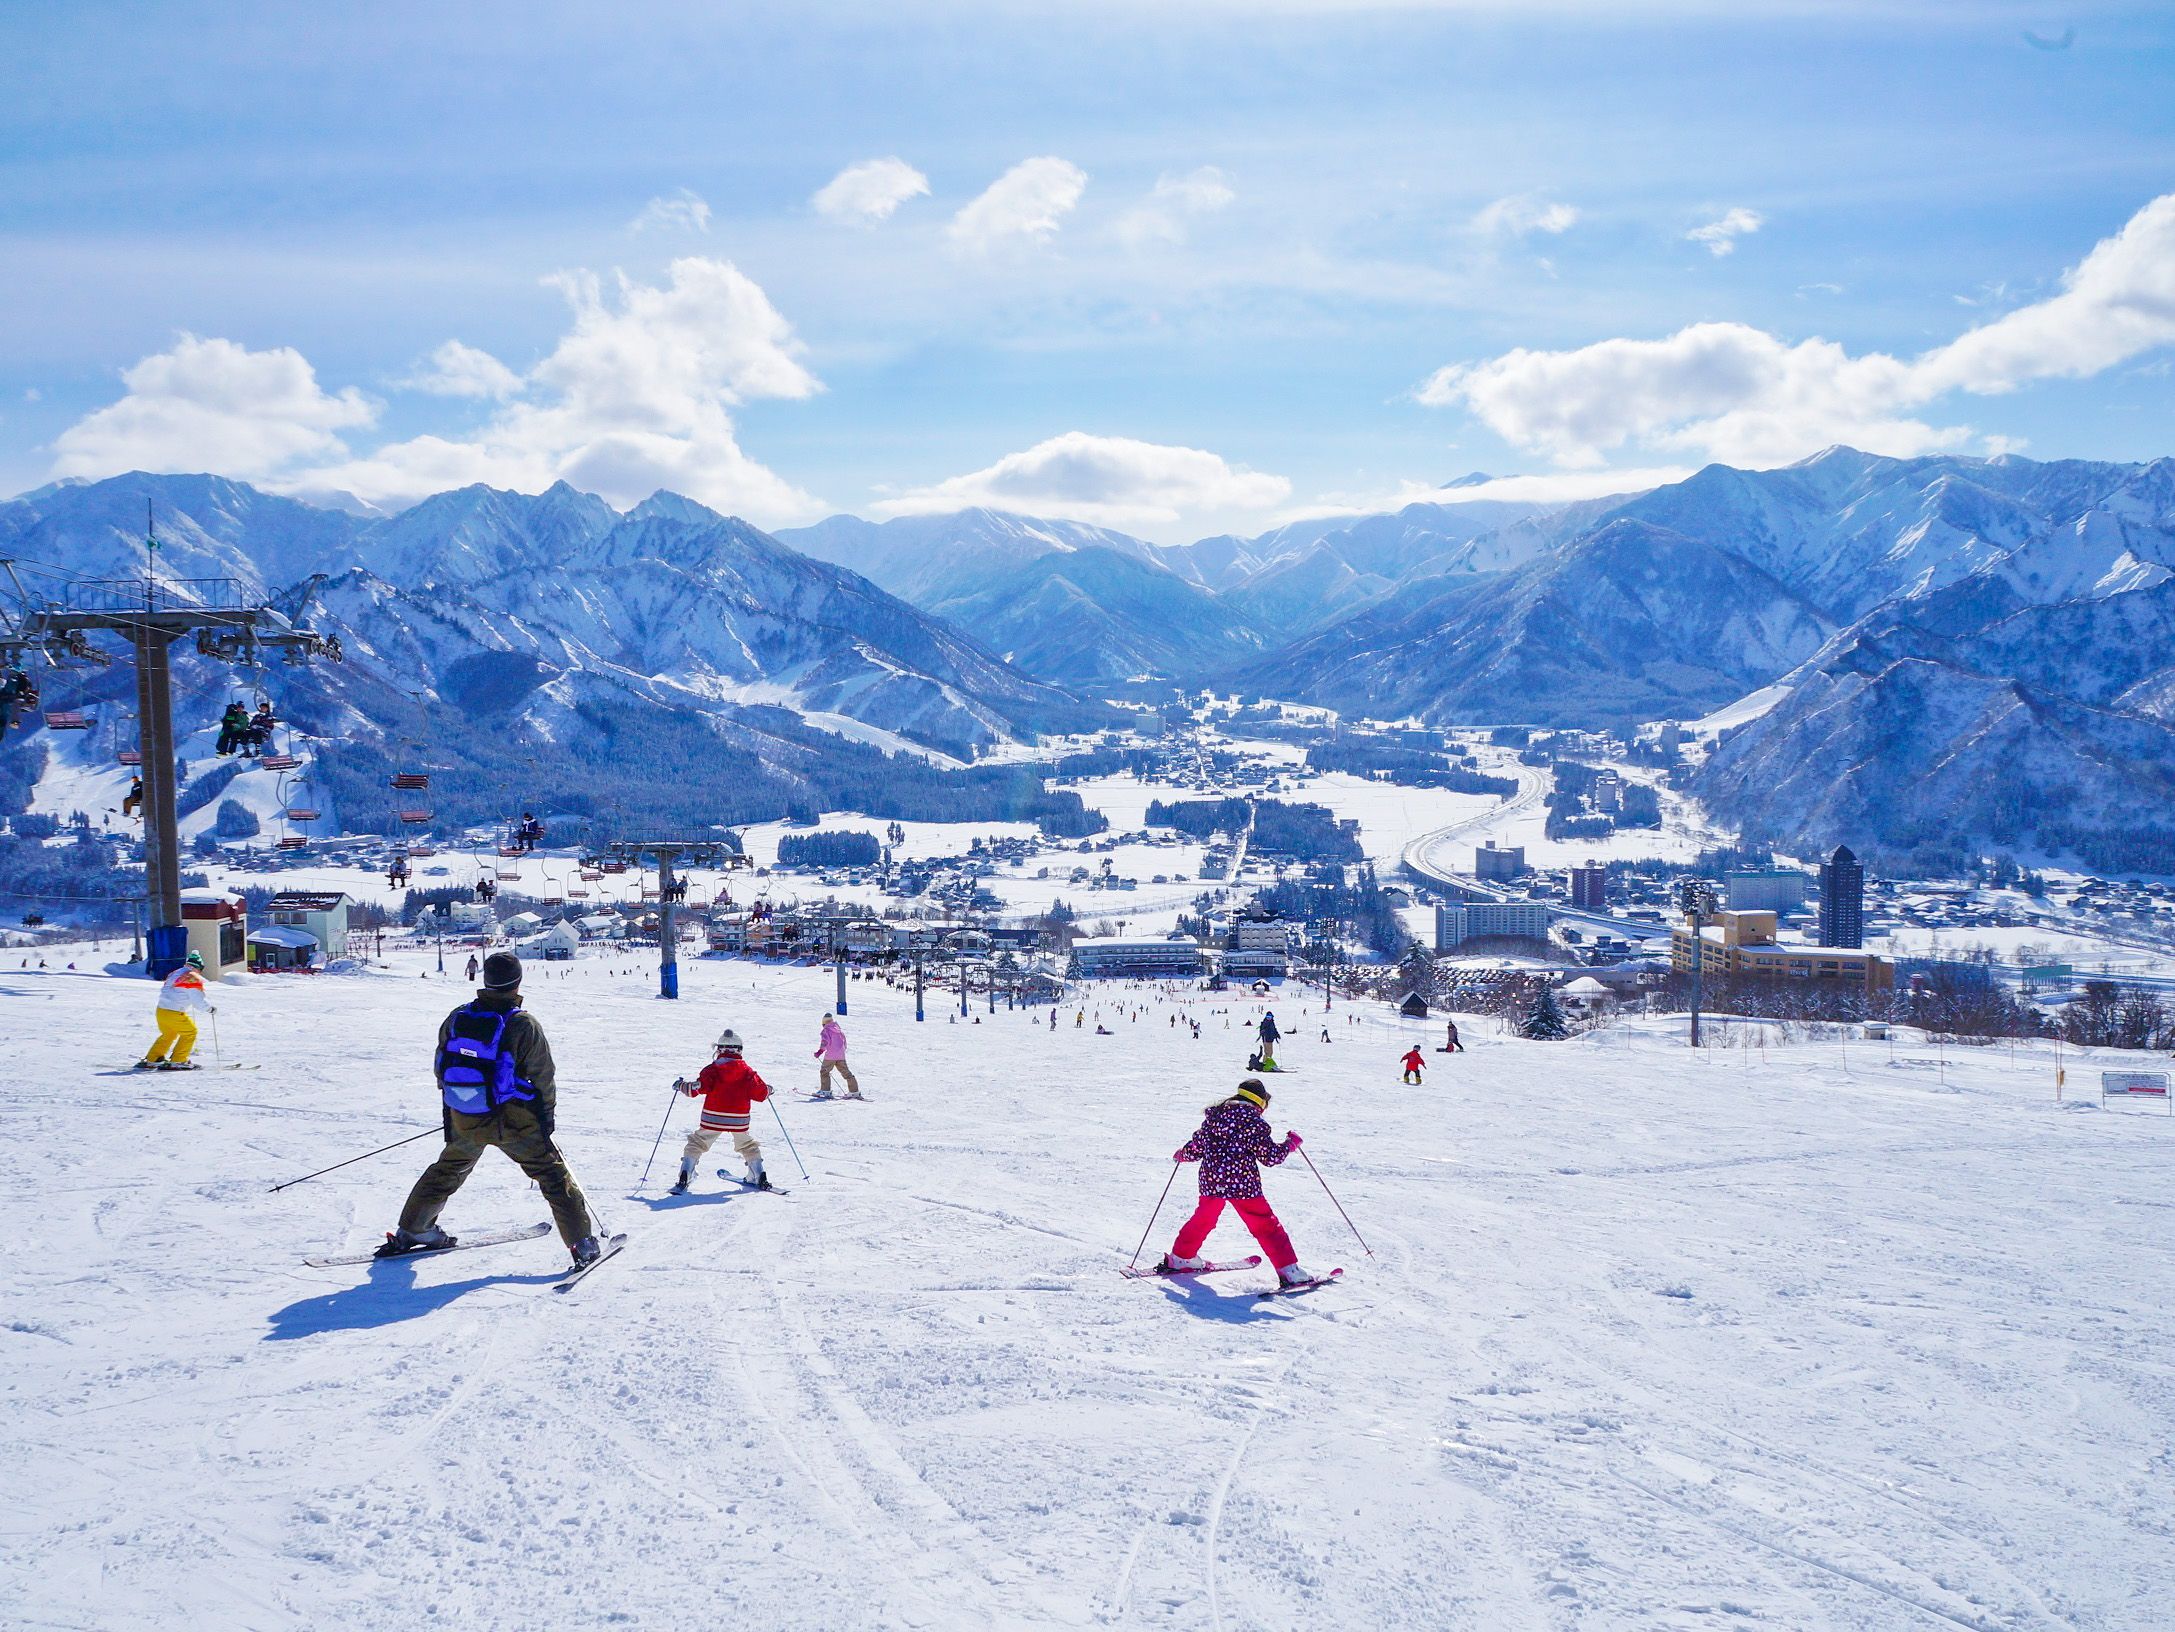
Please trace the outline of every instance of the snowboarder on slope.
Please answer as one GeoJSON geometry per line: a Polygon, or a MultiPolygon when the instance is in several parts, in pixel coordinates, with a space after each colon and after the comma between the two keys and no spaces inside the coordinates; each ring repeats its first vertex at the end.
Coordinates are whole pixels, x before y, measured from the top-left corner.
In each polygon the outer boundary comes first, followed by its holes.
{"type": "Polygon", "coordinates": [[[1465,1052],[1460,1038],[1458,1028],[1454,1020],[1446,1021],[1446,1044],[1438,1051],[1448,1053],[1465,1052]]]}
{"type": "Polygon", "coordinates": [[[450,1246],[454,1241],[436,1223],[443,1206],[459,1190],[486,1149],[495,1145],[540,1187],[576,1268],[594,1262],[602,1252],[587,1201],[553,1139],[556,1101],[555,1063],[540,1024],[521,1007],[522,963],[513,953],[498,951],[483,961],[483,986],[472,1001],[452,1011],[441,1025],[433,1064],[443,1100],[444,1149],[418,1179],[387,1242],[395,1250],[450,1246]]]}
{"type": "Polygon", "coordinates": [[[1258,1167],[1280,1165],[1302,1143],[1299,1133],[1290,1130],[1281,1142],[1272,1137],[1263,1114],[1272,1095],[1258,1078],[1248,1078],[1228,1097],[1209,1106],[1198,1130],[1174,1155],[1176,1162],[1200,1161],[1199,1202],[1193,1215],[1182,1227],[1160,1267],[1167,1271],[1199,1270],[1208,1263],[1200,1252],[1227,1203],[1238,1213],[1285,1284],[1314,1279],[1299,1263],[1290,1239],[1263,1194],[1258,1167]]]}
{"type": "Polygon", "coordinates": [[[1423,1080],[1424,1057],[1419,1047],[1414,1044],[1402,1058],[1403,1073],[1403,1083],[1411,1085],[1419,1085],[1423,1080]]]}
{"type": "Polygon", "coordinates": [[[203,975],[204,957],[193,949],[162,985],[156,1009],[157,1038],[135,1069],[188,1070],[201,1069],[190,1060],[199,1029],[191,1011],[216,1014],[216,1007],[210,1003],[203,975]]]}
{"type": "Polygon", "coordinates": [[[698,1129],[688,1135],[672,1194],[686,1194],[698,1163],[723,1133],[731,1133],[735,1152],[747,1162],[746,1184],[761,1189],[771,1188],[764,1170],[761,1147],[749,1131],[752,1104],[769,1099],[771,1088],[743,1059],[743,1043],[737,1032],[728,1028],[721,1033],[714,1046],[714,1057],[693,1083],[682,1077],[674,1085],[684,1094],[705,1098],[698,1129]]]}
{"type": "Polygon", "coordinates": [[[1279,1070],[1275,1058],[1275,1046],[1282,1034],[1271,1011],[1266,1011],[1257,1029],[1260,1043],[1261,1070],[1274,1071],[1279,1070]]]}
{"type": "Polygon", "coordinates": [[[862,1098],[855,1075],[846,1062],[846,1037],[834,1014],[827,1012],[823,1015],[818,1047],[814,1056],[821,1061],[818,1090],[813,1098],[828,1099],[833,1097],[831,1079],[834,1071],[845,1079],[847,1091],[843,1097],[857,1099],[862,1098]]]}

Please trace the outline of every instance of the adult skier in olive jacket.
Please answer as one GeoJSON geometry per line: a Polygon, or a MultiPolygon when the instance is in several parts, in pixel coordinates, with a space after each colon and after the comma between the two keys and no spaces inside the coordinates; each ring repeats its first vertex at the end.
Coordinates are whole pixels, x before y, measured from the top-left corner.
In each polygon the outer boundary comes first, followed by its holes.
{"type": "Polygon", "coordinates": [[[521,1007],[522,964],[514,954],[498,951],[483,962],[484,985],[473,1000],[452,1012],[440,1028],[435,1064],[444,1104],[445,1145],[438,1159],[419,1177],[388,1240],[388,1254],[452,1245],[454,1239],[436,1225],[441,1209],[463,1184],[487,1147],[496,1146],[538,1184],[577,1267],[594,1260],[601,1251],[587,1201],[553,1139],[556,1103],[555,1065],[541,1025],[521,1007]]]}

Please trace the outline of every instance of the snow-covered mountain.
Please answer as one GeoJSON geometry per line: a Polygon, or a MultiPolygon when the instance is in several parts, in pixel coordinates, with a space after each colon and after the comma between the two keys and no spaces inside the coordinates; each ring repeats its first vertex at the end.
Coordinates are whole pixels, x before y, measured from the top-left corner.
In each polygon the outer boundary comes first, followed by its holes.
{"type": "Polygon", "coordinates": [[[921,608],[968,630],[1029,674],[1064,686],[1103,686],[1147,674],[1194,680],[1259,654],[1264,642],[1234,607],[1172,567],[1173,551],[1107,529],[976,509],[951,515],[902,518],[880,524],[843,516],[778,536],[796,549],[851,568],[921,608]]]}
{"type": "Polygon", "coordinates": [[[342,637],[352,662],[320,679],[327,707],[347,707],[352,727],[382,712],[383,694],[442,699],[465,709],[563,711],[597,689],[678,709],[777,704],[874,741],[894,739],[960,752],[1037,729],[1093,723],[1095,710],[1009,666],[978,643],[851,572],[797,553],[750,526],[673,495],[659,495],[625,516],[562,484],[534,497],[476,486],[435,496],[394,517],[372,520],[284,500],[220,478],[131,476],[42,490],[0,508],[0,533],[13,553],[81,575],[125,575],[141,571],[145,502],[153,504],[163,571],[177,578],[229,577],[244,595],[276,594],[312,574],[325,573],[311,621],[342,637]]]}

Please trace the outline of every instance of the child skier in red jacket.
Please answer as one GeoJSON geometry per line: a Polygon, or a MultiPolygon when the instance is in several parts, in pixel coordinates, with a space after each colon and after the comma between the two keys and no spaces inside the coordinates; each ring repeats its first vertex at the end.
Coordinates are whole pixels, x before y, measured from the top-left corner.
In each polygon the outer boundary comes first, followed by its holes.
{"type": "Polygon", "coordinates": [[[1285,1284],[1304,1282],[1315,1278],[1299,1264],[1291,1241],[1263,1194],[1258,1167],[1280,1165],[1302,1141],[1295,1130],[1278,1142],[1270,1132],[1263,1114],[1271,1095],[1260,1079],[1248,1078],[1229,1097],[1208,1107],[1200,1128],[1174,1156],[1177,1161],[1200,1161],[1199,1203],[1159,1266],[1164,1272],[1181,1273],[1203,1269],[1208,1260],[1198,1255],[1227,1203],[1238,1213],[1285,1284]]]}
{"type": "Polygon", "coordinates": [[[688,1136],[673,1194],[684,1194],[688,1190],[697,1164],[722,1134],[731,1133],[735,1152],[747,1161],[746,1184],[768,1190],[760,1146],[750,1133],[751,1105],[769,1098],[771,1088],[742,1058],[742,1039],[729,1028],[718,1037],[713,1060],[692,1084],[682,1077],[674,1085],[683,1093],[704,1098],[699,1128],[688,1136]]]}
{"type": "Polygon", "coordinates": [[[1415,1044],[1402,1058],[1404,1072],[1403,1081],[1407,1084],[1416,1085],[1422,1082],[1422,1073],[1425,1062],[1420,1048],[1415,1044]]]}

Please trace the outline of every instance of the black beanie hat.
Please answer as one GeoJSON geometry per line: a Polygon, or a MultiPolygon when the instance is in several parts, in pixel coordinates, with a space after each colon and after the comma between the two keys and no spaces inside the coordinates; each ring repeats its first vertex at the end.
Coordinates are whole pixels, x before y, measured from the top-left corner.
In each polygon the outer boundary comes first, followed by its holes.
{"type": "Polygon", "coordinates": [[[1257,1078],[1250,1077],[1239,1084],[1231,1097],[1249,1100],[1259,1107],[1265,1109],[1272,1096],[1267,1086],[1257,1078]]]}
{"type": "Polygon", "coordinates": [[[482,971],[485,990],[497,992],[509,992],[517,990],[522,982],[523,968],[519,958],[510,952],[497,952],[489,955],[484,961],[482,971]]]}

